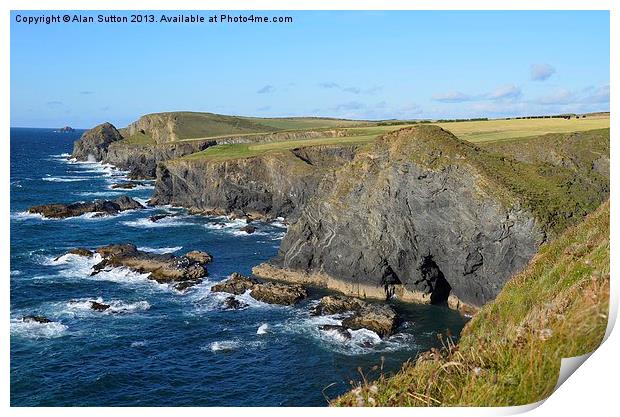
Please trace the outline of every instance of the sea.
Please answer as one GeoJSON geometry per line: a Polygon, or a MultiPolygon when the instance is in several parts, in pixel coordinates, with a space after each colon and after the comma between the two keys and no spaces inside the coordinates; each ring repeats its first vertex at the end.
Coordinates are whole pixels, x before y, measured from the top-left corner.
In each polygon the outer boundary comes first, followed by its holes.
{"type": "Polygon", "coordinates": [[[324,406],[365,378],[371,379],[397,372],[405,361],[413,360],[418,353],[443,344],[439,334],[457,336],[468,319],[445,307],[393,303],[403,319],[395,335],[383,339],[367,329],[353,331],[351,339],[344,339],[337,333],[318,330],[321,324],[340,324],[341,316],[312,317],[309,310],[326,291],[312,288],[308,299],[294,306],[277,306],[255,301],[247,293],[236,297],[248,304],[244,310],[226,310],[222,303],[226,295],[210,292],[210,287],[235,272],[250,274],[252,267],[275,256],[286,230],[285,222],[256,223],[257,231],[251,235],[239,230],[245,223],[226,218],[189,215],[184,208],[168,206],[150,207],[107,217],[82,216],[58,221],[27,213],[28,206],[50,203],[112,199],[124,194],[146,203],[155,188],[152,180],[131,190],[111,189],[112,184],[125,181],[127,173],[107,164],[74,161],[69,157],[74,143],[84,131],[62,133],[52,129],[12,128],[10,132],[10,393],[12,406],[324,406]],[[209,276],[200,284],[182,293],[121,267],[90,277],[95,260],[66,254],[73,247],[93,249],[110,243],[133,243],[146,252],[183,254],[193,249],[211,253],[215,259],[208,267],[209,276]],[[104,313],[90,310],[90,299],[111,305],[104,313]],[[49,324],[21,321],[25,315],[47,316],[49,324]],[[149,220],[150,215],[177,214],[154,223],[149,220]]]}

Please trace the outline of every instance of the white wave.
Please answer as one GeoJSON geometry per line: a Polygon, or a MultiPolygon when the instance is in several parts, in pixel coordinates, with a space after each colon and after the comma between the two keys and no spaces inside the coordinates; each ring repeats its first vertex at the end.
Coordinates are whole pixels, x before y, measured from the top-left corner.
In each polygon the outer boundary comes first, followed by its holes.
{"type": "Polygon", "coordinates": [[[111,190],[109,191],[88,192],[80,192],[76,194],[76,195],[88,197],[100,197],[115,196],[122,193],[122,191],[118,190],[111,190]]]}
{"type": "Polygon", "coordinates": [[[149,283],[162,288],[168,288],[169,286],[165,284],[158,284],[156,281],[149,279],[150,273],[144,273],[142,274],[131,270],[125,267],[118,267],[107,270],[105,269],[89,278],[96,280],[100,280],[114,282],[124,284],[140,284],[149,283]]]}
{"type": "Polygon", "coordinates": [[[380,352],[390,352],[402,350],[410,350],[416,347],[414,334],[408,333],[398,333],[382,339],[377,333],[365,328],[356,330],[348,329],[349,337],[337,330],[319,330],[321,325],[341,325],[344,315],[321,316],[307,316],[306,313],[302,313],[287,322],[276,325],[281,332],[299,334],[317,340],[324,346],[345,355],[356,355],[380,352]]]}
{"type": "Polygon", "coordinates": [[[178,251],[182,249],[183,247],[181,246],[173,247],[153,248],[144,246],[142,247],[138,247],[138,251],[139,250],[146,252],[154,253],[159,254],[173,253],[178,251]]]}
{"type": "Polygon", "coordinates": [[[143,218],[135,220],[122,222],[126,226],[138,228],[150,228],[169,227],[190,226],[196,224],[190,222],[184,221],[179,217],[167,217],[154,222],[147,218],[143,218]]]}
{"type": "Polygon", "coordinates": [[[22,274],[22,271],[18,270],[11,270],[10,273],[11,276],[17,276],[22,274]]]}
{"type": "Polygon", "coordinates": [[[209,349],[213,352],[221,352],[232,351],[238,349],[241,345],[240,341],[236,340],[224,340],[222,341],[216,341],[209,344],[209,349]]]}
{"type": "Polygon", "coordinates": [[[217,221],[208,223],[203,226],[207,228],[215,230],[239,229],[247,225],[246,221],[241,219],[231,220],[230,221],[227,217],[219,216],[215,219],[222,219],[217,221]]]}
{"type": "Polygon", "coordinates": [[[288,225],[287,225],[283,222],[286,220],[282,217],[277,217],[277,218],[269,223],[272,226],[279,228],[288,229],[288,225]]]}
{"type": "Polygon", "coordinates": [[[58,322],[41,323],[33,321],[24,321],[21,319],[11,319],[10,324],[10,331],[11,335],[35,339],[50,338],[54,338],[62,336],[68,329],[68,327],[58,322]]]}
{"type": "Polygon", "coordinates": [[[84,177],[44,177],[40,179],[44,180],[42,181],[55,182],[74,182],[83,181],[91,179],[92,178],[84,177]]]}
{"type": "Polygon", "coordinates": [[[261,335],[266,334],[269,332],[270,328],[268,324],[264,323],[265,324],[261,324],[258,328],[256,334],[261,335]]]}
{"type": "Polygon", "coordinates": [[[146,346],[147,342],[145,341],[135,341],[130,344],[131,347],[142,347],[146,346]]]}
{"type": "Polygon", "coordinates": [[[150,309],[150,304],[146,301],[140,301],[132,303],[128,303],[120,300],[113,300],[105,301],[100,297],[94,299],[91,298],[87,299],[73,300],[66,303],[65,306],[68,312],[81,314],[85,313],[92,314],[126,314],[150,309]],[[92,301],[102,304],[109,305],[108,309],[101,311],[94,311],[92,308],[92,301]]]}

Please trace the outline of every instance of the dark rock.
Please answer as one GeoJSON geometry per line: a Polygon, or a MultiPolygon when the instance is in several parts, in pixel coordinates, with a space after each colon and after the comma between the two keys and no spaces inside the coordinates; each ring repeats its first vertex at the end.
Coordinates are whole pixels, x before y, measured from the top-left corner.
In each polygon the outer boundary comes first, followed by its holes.
{"type": "Polygon", "coordinates": [[[108,304],[100,303],[96,301],[91,300],[90,303],[90,308],[95,311],[101,312],[106,310],[110,308],[110,305],[108,304]]]}
{"type": "MultiPolygon", "coordinates": [[[[159,204],[170,204],[200,210],[215,211],[220,214],[232,212],[232,216],[248,220],[284,217],[295,219],[303,206],[316,193],[320,179],[333,168],[351,160],[358,146],[353,145],[317,147],[312,150],[305,151],[301,159],[294,151],[279,153],[270,153],[251,158],[243,158],[216,162],[197,159],[162,163],[157,166],[157,178],[153,200],[159,204]]],[[[297,132],[302,137],[315,137],[313,132],[297,132]]],[[[322,135],[339,135],[337,131],[321,132],[322,135]]]]}
{"type": "Polygon", "coordinates": [[[177,290],[182,291],[201,282],[203,277],[207,276],[207,270],[203,261],[204,256],[195,255],[190,258],[185,256],[177,257],[171,254],[155,254],[138,250],[134,244],[114,244],[98,248],[96,252],[102,256],[103,260],[93,267],[92,275],[96,274],[106,267],[125,267],[139,273],[149,273],[148,278],[160,283],[172,284],[177,290]]]}
{"type": "Polygon", "coordinates": [[[22,321],[25,322],[34,322],[42,324],[49,323],[53,322],[51,320],[43,316],[33,315],[27,315],[22,317],[22,321]]]}
{"type": "Polygon", "coordinates": [[[172,217],[174,216],[171,214],[157,214],[159,215],[154,215],[149,217],[149,220],[153,222],[156,222],[165,218],[172,217]]]}
{"type": "Polygon", "coordinates": [[[255,232],[257,228],[251,225],[247,225],[240,228],[240,231],[246,232],[247,234],[251,234],[255,232]]]}
{"type": "Polygon", "coordinates": [[[186,280],[173,285],[174,289],[178,291],[183,292],[192,287],[203,281],[199,280],[186,280]]]}
{"type": "Polygon", "coordinates": [[[336,295],[336,296],[331,295],[323,297],[310,313],[313,315],[328,315],[339,314],[358,311],[367,304],[367,303],[359,299],[350,297],[336,295]]]}
{"type": "Polygon", "coordinates": [[[79,160],[85,161],[89,160],[96,161],[102,161],[105,156],[109,146],[113,143],[122,140],[122,137],[118,130],[110,123],[104,123],[85,132],[79,140],[75,142],[72,155],[79,160]]]}
{"type": "Polygon", "coordinates": [[[335,332],[341,337],[347,340],[351,340],[351,335],[347,328],[343,326],[339,325],[321,325],[320,327],[319,325],[319,330],[327,332],[335,332]]]}
{"type": "MultiPolygon", "coordinates": [[[[84,257],[91,257],[93,256],[93,252],[85,248],[75,248],[68,251],[67,254],[71,254],[84,257]]],[[[60,260],[61,256],[54,258],[55,261],[60,260]]]]}
{"type": "Polygon", "coordinates": [[[115,215],[122,211],[145,208],[139,202],[127,196],[121,196],[114,200],[97,200],[90,202],[79,202],[67,204],[49,204],[30,207],[28,211],[32,213],[40,214],[48,218],[63,218],[79,216],[88,213],[96,213],[96,215],[115,215]]]}
{"type": "Polygon", "coordinates": [[[235,272],[230,277],[230,278],[211,287],[211,292],[225,292],[230,293],[235,295],[239,295],[244,293],[248,290],[252,289],[259,281],[255,279],[248,277],[242,275],[235,272]]]}
{"type": "Polygon", "coordinates": [[[342,322],[342,326],[355,330],[364,328],[373,331],[382,337],[390,335],[395,331],[398,323],[398,316],[395,310],[387,304],[374,304],[366,303],[361,309],[355,312],[352,316],[345,318],[342,322]]]}
{"type": "Polygon", "coordinates": [[[233,296],[232,295],[228,297],[223,301],[223,307],[228,310],[239,310],[248,307],[248,304],[242,301],[238,300],[233,296]]]}
{"type": "Polygon", "coordinates": [[[128,182],[116,183],[111,186],[112,189],[132,189],[138,186],[144,185],[144,183],[135,181],[132,181],[128,182]]]}
{"type": "Polygon", "coordinates": [[[386,298],[402,287],[411,294],[424,294],[438,304],[445,304],[449,295],[456,295],[462,302],[479,307],[496,296],[507,280],[527,264],[545,238],[538,220],[518,204],[505,205],[498,196],[512,193],[495,184],[480,164],[492,157],[438,127],[421,125],[387,134],[379,138],[368,152],[358,153],[353,161],[325,175],[297,221],[292,222],[282,242],[278,256],[271,263],[285,271],[308,273],[316,271],[347,284],[362,285],[384,290],[386,298]]]}
{"type": "Polygon", "coordinates": [[[253,287],[250,294],[254,299],[267,303],[285,305],[291,305],[307,297],[307,291],[303,286],[294,284],[286,284],[271,282],[257,284],[253,287]]]}

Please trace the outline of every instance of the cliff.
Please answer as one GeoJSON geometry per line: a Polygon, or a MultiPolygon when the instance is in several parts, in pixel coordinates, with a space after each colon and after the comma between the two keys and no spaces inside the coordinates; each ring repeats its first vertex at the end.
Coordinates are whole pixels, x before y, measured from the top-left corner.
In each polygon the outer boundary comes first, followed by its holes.
{"type": "Polygon", "coordinates": [[[122,169],[128,170],[133,178],[155,178],[158,163],[198,152],[215,145],[299,140],[328,137],[343,137],[347,135],[347,131],[343,129],[321,129],[281,131],[273,127],[255,122],[251,119],[205,113],[176,112],[145,115],[127,127],[117,130],[111,123],[105,123],[87,131],[75,143],[72,156],[79,160],[99,161],[112,164],[122,169]]]}
{"type": "Polygon", "coordinates": [[[608,194],[606,178],[598,177],[592,181],[580,178],[580,172],[548,164],[528,164],[497,153],[492,153],[459,139],[438,127],[428,125],[400,130],[380,137],[373,145],[358,152],[350,163],[325,174],[313,196],[303,208],[298,221],[291,225],[276,259],[253,270],[256,275],[297,282],[312,282],[363,297],[396,295],[401,298],[434,303],[449,303],[453,308],[478,307],[495,298],[507,280],[525,266],[543,242],[597,207],[608,194]]]}
{"type": "Polygon", "coordinates": [[[610,205],[606,202],[582,222],[566,230],[557,238],[542,247],[537,255],[526,268],[507,283],[496,299],[485,306],[464,328],[457,346],[450,337],[445,339],[444,348],[425,352],[403,366],[402,370],[393,376],[377,375],[366,375],[365,382],[331,404],[338,406],[514,406],[534,403],[551,395],[558,380],[562,358],[581,356],[593,351],[602,343],[608,323],[610,292],[610,231],[609,226],[610,205]]]}
{"type": "Polygon", "coordinates": [[[106,156],[108,147],[113,143],[124,139],[117,129],[110,123],[106,122],[91,129],[85,132],[78,141],[75,142],[72,156],[79,160],[102,161],[106,156]]]}
{"type": "Polygon", "coordinates": [[[356,146],[318,146],[309,148],[300,148],[279,152],[274,152],[252,157],[216,160],[195,156],[168,161],[159,165],[155,193],[151,201],[156,204],[169,204],[207,211],[214,210],[228,213],[237,210],[269,217],[286,217],[290,220],[296,218],[299,208],[303,207],[316,190],[322,176],[331,168],[349,161],[353,158],[356,146]]]}

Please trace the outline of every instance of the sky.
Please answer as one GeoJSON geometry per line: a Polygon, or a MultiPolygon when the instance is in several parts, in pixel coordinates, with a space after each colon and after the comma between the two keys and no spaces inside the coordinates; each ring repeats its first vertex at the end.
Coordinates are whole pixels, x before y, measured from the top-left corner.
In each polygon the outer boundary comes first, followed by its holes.
{"type": "MultiPolygon", "coordinates": [[[[16,17],[50,15],[64,12],[12,11],[11,16],[11,125],[23,127],[55,127],[67,125],[85,129],[108,120],[120,128],[146,113],[183,110],[266,117],[291,116],[322,116],[361,119],[420,119],[522,116],[574,112],[609,111],[610,33],[608,11],[531,11],[285,12],[259,12],[254,14],[293,17],[293,23],[114,24],[84,23],[28,24],[16,22],[16,17]]],[[[85,15],[112,14],[129,16],[131,12],[81,12],[85,15]]],[[[202,11],[198,13],[206,17],[223,12],[202,11]]],[[[253,12],[230,12],[249,16],[253,12]]],[[[164,13],[152,12],[157,20],[164,13]]],[[[180,12],[164,12],[172,17],[180,12]]]]}

